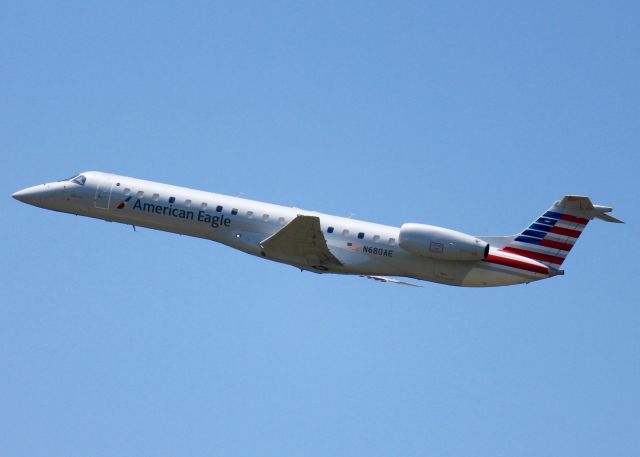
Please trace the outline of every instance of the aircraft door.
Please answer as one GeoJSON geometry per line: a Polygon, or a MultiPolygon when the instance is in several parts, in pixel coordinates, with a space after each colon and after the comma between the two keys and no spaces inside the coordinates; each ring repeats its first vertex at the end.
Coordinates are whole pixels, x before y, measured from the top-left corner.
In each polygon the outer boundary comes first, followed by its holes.
{"type": "Polygon", "coordinates": [[[100,180],[97,186],[95,197],[95,206],[96,208],[108,210],[109,208],[111,196],[113,180],[112,176],[109,175],[100,180]]]}

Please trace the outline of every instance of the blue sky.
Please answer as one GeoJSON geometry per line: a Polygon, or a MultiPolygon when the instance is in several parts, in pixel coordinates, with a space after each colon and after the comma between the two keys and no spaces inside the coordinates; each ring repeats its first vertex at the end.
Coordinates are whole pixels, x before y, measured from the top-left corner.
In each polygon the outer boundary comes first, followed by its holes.
{"type": "Polygon", "coordinates": [[[0,144],[2,261],[0,265],[0,452],[3,456],[344,455],[632,456],[640,454],[640,299],[636,283],[640,109],[639,9],[637,2],[387,2],[8,2],[0,16],[0,144]],[[625,225],[592,222],[565,264],[566,276],[528,285],[493,289],[461,289],[426,283],[421,290],[354,278],[304,273],[200,240],[45,211],[11,200],[14,190],[95,169],[268,201],[393,225],[419,221],[479,235],[505,235],[517,232],[564,194],[583,194],[614,209],[625,225]]]}

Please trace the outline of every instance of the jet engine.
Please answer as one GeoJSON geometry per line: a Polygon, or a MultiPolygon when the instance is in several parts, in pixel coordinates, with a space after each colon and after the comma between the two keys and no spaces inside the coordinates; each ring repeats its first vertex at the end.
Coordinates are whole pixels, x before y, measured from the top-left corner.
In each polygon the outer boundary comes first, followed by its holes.
{"type": "Polygon", "coordinates": [[[414,223],[406,223],[401,226],[399,237],[399,246],[409,252],[425,257],[442,260],[467,261],[475,261],[487,258],[489,251],[489,243],[464,233],[440,227],[414,223]]]}

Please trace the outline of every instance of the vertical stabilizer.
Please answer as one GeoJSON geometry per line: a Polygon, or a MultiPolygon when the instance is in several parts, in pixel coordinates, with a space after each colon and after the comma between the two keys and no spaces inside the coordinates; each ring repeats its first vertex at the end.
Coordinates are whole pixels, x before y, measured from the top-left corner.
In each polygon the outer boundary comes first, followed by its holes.
{"type": "Polygon", "coordinates": [[[611,212],[612,208],[592,204],[589,197],[570,195],[557,202],[542,215],[519,234],[506,246],[500,250],[509,252],[533,259],[545,264],[554,270],[558,270],[591,219],[598,218],[610,222],[623,222],[606,213],[611,212]]]}

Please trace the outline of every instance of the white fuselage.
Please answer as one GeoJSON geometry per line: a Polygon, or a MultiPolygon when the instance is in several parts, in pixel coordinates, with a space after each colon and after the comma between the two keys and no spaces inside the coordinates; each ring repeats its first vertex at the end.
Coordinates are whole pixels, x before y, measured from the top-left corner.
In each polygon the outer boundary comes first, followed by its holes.
{"type": "Polygon", "coordinates": [[[100,172],[87,172],[82,174],[85,179],[83,184],[70,181],[56,182],[33,187],[15,194],[16,198],[31,204],[49,209],[212,240],[250,254],[289,264],[308,271],[369,276],[401,276],[458,286],[496,286],[530,282],[550,276],[483,261],[450,261],[436,260],[406,252],[398,244],[399,228],[235,197],[100,172]],[[317,216],[329,250],[342,263],[319,271],[308,265],[282,258],[267,256],[261,246],[261,242],[279,231],[300,214],[317,216]]]}

